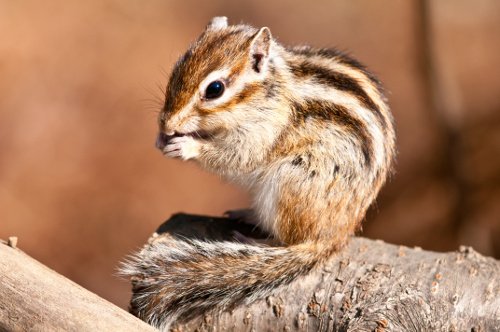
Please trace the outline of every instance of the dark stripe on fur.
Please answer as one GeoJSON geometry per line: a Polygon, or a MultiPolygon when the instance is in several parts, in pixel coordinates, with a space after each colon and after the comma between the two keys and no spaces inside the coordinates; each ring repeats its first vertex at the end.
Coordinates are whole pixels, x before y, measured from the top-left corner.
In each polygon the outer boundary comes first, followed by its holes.
{"type": "Polygon", "coordinates": [[[357,81],[357,80],[345,74],[333,71],[329,69],[312,63],[308,61],[304,61],[299,63],[290,63],[290,67],[293,74],[299,77],[313,77],[318,83],[333,87],[341,91],[349,92],[361,101],[362,105],[373,112],[377,118],[381,127],[385,130],[387,126],[385,119],[380,109],[370,97],[357,81]]]}
{"type": "Polygon", "coordinates": [[[326,101],[309,99],[302,103],[293,103],[292,108],[296,122],[303,122],[309,117],[332,121],[346,129],[349,133],[355,136],[359,142],[366,166],[371,167],[374,155],[372,143],[368,130],[362,121],[352,116],[352,115],[346,107],[326,101]]]}
{"type": "Polygon", "coordinates": [[[200,114],[208,114],[230,110],[238,104],[248,102],[250,98],[260,91],[263,90],[262,86],[254,83],[250,83],[245,85],[241,91],[237,93],[229,100],[225,103],[213,108],[202,108],[195,104],[194,109],[200,114]]]}
{"type": "Polygon", "coordinates": [[[324,48],[316,49],[306,46],[301,47],[293,47],[286,49],[294,54],[312,56],[316,55],[328,59],[332,59],[342,64],[355,69],[359,70],[365,74],[374,84],[377,88],[380,94],[383,95],[384,93],[384,89],[379,79],[369,71],[367,69],[364,65],[357,60],[352,57],[347,53],[333,48],[324,48]]]}

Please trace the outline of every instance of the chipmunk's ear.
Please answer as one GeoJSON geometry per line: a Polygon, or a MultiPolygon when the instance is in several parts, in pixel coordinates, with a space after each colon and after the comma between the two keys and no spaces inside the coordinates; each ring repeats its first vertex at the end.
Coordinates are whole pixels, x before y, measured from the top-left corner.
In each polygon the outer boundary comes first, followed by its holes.
{"type": "Polygon", "coordinates": [[[221,17],[215,17],[211,19],[206,28],[206,30],[218,30],[223,29],[228,27],[228,21],[227,17],[223,16],[219,16],[221,17]]]}
{"type": "Polygon", "coordinates": [[[269,58],[270,49],[272,41],[272,37],[269,28],[263,26],[253,38],[250,47],[250,55],[252,63],[252,68],[258,73],[262,72],[266,66],[269,58]]]}

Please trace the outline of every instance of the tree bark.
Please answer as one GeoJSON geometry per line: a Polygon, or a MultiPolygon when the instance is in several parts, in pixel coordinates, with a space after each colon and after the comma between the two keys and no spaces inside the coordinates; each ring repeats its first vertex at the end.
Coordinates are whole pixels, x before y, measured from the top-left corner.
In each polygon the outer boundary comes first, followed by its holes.
{"type": "MultiPolygon", "coordinates": [[[[462,247],[456,252],[436,253],[355,237],[346,249],[319,269],[279,289],[271,296],[247,305],[243,304],[222,312],[213,311],[173,327],[178,331],[445,331],[500,331],[500,262],[480,255],[470,248],[462,247]]],[[[154,331],[151,327],[39,263],[17,249],[8,246],[1,242],[0,247],[0,331],[45,331],[52,330],[80,331],[154,331]]],[[[224,218],[215,218],[185,215],[176,215],[160,227],[150,241],[157,241],[171,236],[219,241],[233,238],[235,230],[247,236],[252,232],[247,225],[224,218]]],[[[139,277],[133,284],[134,290],[143,286],[139,277]]],[[[150,244],[146,244],[143,250],[148,250],[150,244]]],[[[259,238],[262,234],[252,233],[259,238]]]]}
{"type": "Polygon", "coordinates": [[[156,331],[153,328],[121,309],[92,293],[33,259],[15,247],[15,241],[10,240],[8,245],[0,240],[0,331],[156,331]]]}
{"type": "MultiPolygon", "coordinates": [[[[213,311],[185,322],[178,323],[173,327],[174,331],[401,331],[500,331],[500,262],[492,258],[485,257],[467,247],[461,247],[457,252],[439,253],[389,244],[376,240],[353,238],[348,247],[319,269],[276,290],[272,296],[257,301],[248,305],[242,304],[221,312],[213,311]]],[[[248,227],[227,218],[214,218],[180,214],[174,216],[160,227],[138,255],[144,255],[151,247],[149,243],[160,240],[167,241],[169,237],[194,238],[215,241],[234,239],[234,230],[248,236],[248,227]]],[[[140,290],[147,286],[147,275],[133,277],[133,297],[141,295],[140,290]]]]}

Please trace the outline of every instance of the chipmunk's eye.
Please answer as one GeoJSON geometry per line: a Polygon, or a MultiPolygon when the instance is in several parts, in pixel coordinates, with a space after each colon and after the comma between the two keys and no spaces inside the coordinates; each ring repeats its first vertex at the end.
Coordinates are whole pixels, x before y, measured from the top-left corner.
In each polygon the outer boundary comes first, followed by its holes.
{"type": "Polygon", "coordinates": [[[211,82],[207,87],[205,93],[205,98],[210,99],[214,99],[220,97],[223,93],[225,88],[223,82],[219,80],[218,80],[211,82]]]}

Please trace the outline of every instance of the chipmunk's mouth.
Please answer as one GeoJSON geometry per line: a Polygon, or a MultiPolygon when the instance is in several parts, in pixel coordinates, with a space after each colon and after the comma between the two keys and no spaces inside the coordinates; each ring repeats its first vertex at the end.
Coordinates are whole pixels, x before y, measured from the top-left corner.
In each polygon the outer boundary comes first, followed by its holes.
{"type": "Polygon", "coordinates": [[[156,143],[156,147],[161,150],[163,150],[166,146],[173,138],[177,137],[181,137],[188,136],[197,139],[202,139],[206,140],[211,138],[214,136],[207,131],[203,131],[199,130],[201,131],[195,131],[184,133],[180,133],[176,132],[172,135],[168,135],[162,132],[159,133],[157,137],[156,143]]]}

